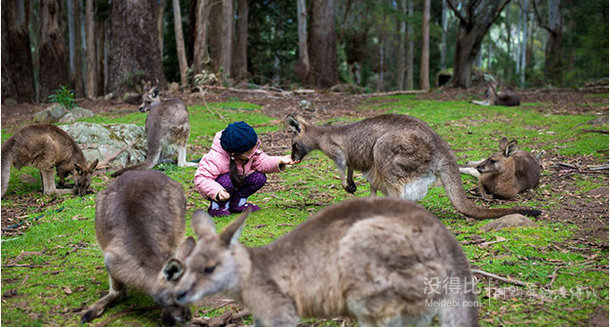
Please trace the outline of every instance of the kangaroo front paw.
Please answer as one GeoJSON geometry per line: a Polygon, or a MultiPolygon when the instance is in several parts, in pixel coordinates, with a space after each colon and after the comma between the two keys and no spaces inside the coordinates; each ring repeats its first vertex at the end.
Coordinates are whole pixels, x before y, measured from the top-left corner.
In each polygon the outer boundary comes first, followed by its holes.
{"type": "Polygon", "coordinates": [[[352,183],[353,184],[348,184],[344,189],[348,192],[353,194],[354,193],[355,193],[357,189],[356,185],[352,183]]]}

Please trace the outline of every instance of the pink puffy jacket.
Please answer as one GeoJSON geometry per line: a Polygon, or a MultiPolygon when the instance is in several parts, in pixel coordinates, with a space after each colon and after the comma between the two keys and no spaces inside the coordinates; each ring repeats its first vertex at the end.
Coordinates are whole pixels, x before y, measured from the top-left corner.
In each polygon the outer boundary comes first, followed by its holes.
{"type": "MultiPolygon", "coordinates": [[[[224,189],[216,180],[220,175],[229,172],[230,154],[222,148],[220,141],[220,137],[223,131],[219,131],[214,137],[211,149],[208,153],[203,156],[194,177],[194,182],[196,190],[202,195],[213,200],[219,192],[224,189]]],[[[283,171],[285,165],[280,165],[280,156],[269,156],[259,149],[260,141],[256,145],[255,151],[250,155],[249,160],[244,163],[238,160],[236,161],[238,170],[241,175],[246,176],[255,171],[266,173],[273,173],[283,171]]]]}

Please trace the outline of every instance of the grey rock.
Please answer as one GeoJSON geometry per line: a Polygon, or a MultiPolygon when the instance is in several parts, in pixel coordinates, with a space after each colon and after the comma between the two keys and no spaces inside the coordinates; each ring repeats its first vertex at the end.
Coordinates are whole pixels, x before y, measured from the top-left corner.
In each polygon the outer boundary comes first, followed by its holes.
{"type": "Polygon", "coordinates": [[[494,220],[480,228],[484,231],[499,230],[507,228],[524,227],[538,227],[538,225],[530,219],[520,214],[510,214],[512,215],[507,215],[494,220]]]}

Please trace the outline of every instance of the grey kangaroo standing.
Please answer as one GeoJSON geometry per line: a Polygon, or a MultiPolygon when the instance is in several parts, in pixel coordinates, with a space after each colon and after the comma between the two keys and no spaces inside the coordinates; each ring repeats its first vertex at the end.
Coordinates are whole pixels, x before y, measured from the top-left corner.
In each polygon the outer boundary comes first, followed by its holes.
{"type": "Polygon", "coordinates": [[[159,171],[134,171],[125,173],[97,195],[95,224],[96,236],[104,255],[104,263],[109,275],[110,292],[87,309],[82,316],[82,323],[88,322],[101,315],[107,307],[127,297],[127,285],[134,286],[151,296],[163,309],[163,323],[171,326],[177,321],[185,321],[190,319],[190,311],[188,306],[180,306],[174,302],[170,292],[173,281],[165,279],[163,267],[173,255],[180,258],[182,254],[177,250],[184,238],[186,202],[182,186],[159,171]]]}
{"type": "Polygon", "coordinates": [[[322,210],[273,243],[260,248],[245,248],[237,241],[248,213],[231,222],[220,234],[216,234],[213,221],[201,210],[192,216],[192,226],[200,241],[188,243],[184,252],[190,254],[183,260],[171,260],[166,269],[178,272],[174,278],[180,278],[174,292],[177,302],[185,305],[197,301],[206,296],[221,292],[243,303],[253,315],[256,326],[296,326],[301,317],[321,317],[348,316],[356,318],[361,326],[380,326],[427,325],[437,315],[442,326],[474,326],[478,324],[475,287],[466,257],[457,241],[441,222],[423,208],[409,201],[389,198],[359,198],[345,201],[322,210]],[[441,283],[450,280],[454,283],[454,291],[443,290],[441,283]]]}
{"type": "Polygon", "coordinates": [[[540,165],[536,157],[529,152],[521,150],[517,150],[518,143],[515,139],[509,142],[507,138],[502,138],[499,142],[499,151],[494,153],[488,158],[480,162],[475,162],[477,165],[476,170],[465,168],[460,168],[460,172],[472,175],[479,179],[479,192],[482,198],[489,199],[493,196],[507,200],[516,198],[518,194],[528,189],[534,188],[538,185],[541,172],[540,165]]]}
{"type": "Polygon", "coordinates": [[[297,161],[313,150],[320,150],[333,160],[338,167],[343,188],[350,193],[356,192],[356,186],[353,181],[353,170],[362,171],[371,185],[371,195],[376,195],[378,190],[389,196],[417,201],[421,200],[426,194],[429,186],[439,177],[443,184],[449,199],[459,212],[467,216],[479,219],[495,218],[514,213],[535,216],[539,215],[541,211],[522,207],[489,209],[478,207],[466,198],[455,156],[446,142],[426,124],[420,120],[406,115],[388,114],[365,119],[359,122],[338,126],[318,126],[306,123],[302,117],[289,115],[286,119],[287,124],[294,132],[292,143],[292,159],[297,161]]]}
{"type": "Polygon", "coordinates": [[[57,126],[50,124],[33,124],[24,127],[13,135],[2,145],[1,152],[2,159],[1,170],[2,177],[1,190],[3,197],[9,185],[11,165],[18,169],[25,166],[36,167],[40,172],[42,180],[43,192],[46,195],[56,194],[55,195],[72,193],[82,196],[86,194],[91,183],[91,177],[96,168],[98,159],[88,165],[80,147],[69,134],[57,126]],[[54,168],[59,178],[59,187],[65,186],[65,179],[71,173],[74,184],[73,189],[56,189],[55,178],[54,168]]]}
{"type": "Polygon", "coordinates": [[[178,152],[177,163],[178,167],[197,167],[197,163],[186,162],[186,151],[187,143],[190,133],[190,129],[189,114],[186,107],[182,101],[174,98],[162,99],[158,88],[152,88],[147,94],[143,95],[143,101],[139,109],[142,112],[150,111],[147,116],[145,126],[147,138],[147,148],[146,160],[142,163],[137,165],[126,167],[112,174],[113,177],[119,176],[126,171],[151,169],[160,161],[163,148],[169,145],[174,146],[178,152]]]}
{"type": "Polygon", "coordinates": [[[496,92],[497,85],[493,83],[488,87],[487,94],[487,99],[484,101],[473,101],[471,102],[480,105],[488,105],[511,106],[520,106],[520,97],[511,91],[508,90],[503,92],[496,92]]]}

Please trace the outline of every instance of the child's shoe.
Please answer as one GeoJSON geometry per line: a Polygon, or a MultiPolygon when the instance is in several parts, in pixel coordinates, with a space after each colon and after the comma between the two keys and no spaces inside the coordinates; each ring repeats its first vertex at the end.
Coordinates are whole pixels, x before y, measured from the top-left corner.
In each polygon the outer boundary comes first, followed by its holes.
{"type": "Polygon", "coordinates": [[[259,211],[261,209],[260,207],[256,205],[251,203],[247,203],[247,198],[240,198],[235,200],[231,200],[229,208],[230,211],[236,213],[240,213],[247,209],[245,208],[250,208],[251,212],[259,211]]]}
{"type": "Polygon", "coordinates": [[[214,217],[229,216],[231,213],[229,209],[229,202],[226,203],[222,205],[214,201],[213,200],[208,210],[208,214],[212,217],[214,217]]]}

